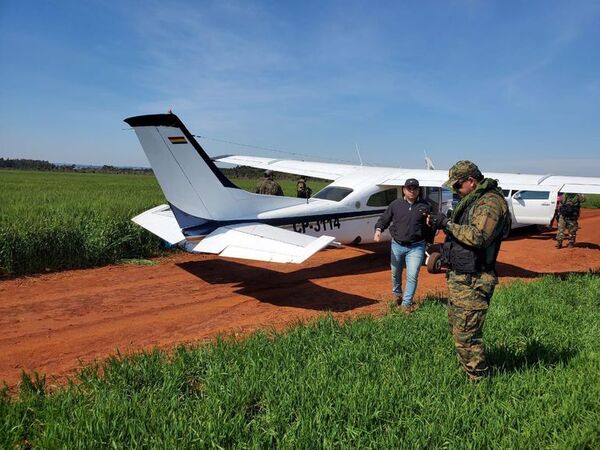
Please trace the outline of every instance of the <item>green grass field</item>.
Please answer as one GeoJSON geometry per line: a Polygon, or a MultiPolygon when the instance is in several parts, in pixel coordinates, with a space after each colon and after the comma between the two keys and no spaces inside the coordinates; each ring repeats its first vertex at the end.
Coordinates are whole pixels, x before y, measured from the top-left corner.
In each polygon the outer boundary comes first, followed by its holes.
{"type": "MultiPolygon", "coordinates": [[[[155,177],[137,175],[20,171],[0,170],[0,276],[19,275],[101,265],[129,259],[138,259],[159,255],[163,250],[159,239],[129,220],[142,211],[166,202],[155,177]]],[[[295,195],[295,181],[281,180],[282,187],[287,195],[295,195]]],[[[256,180],[231,180],[244,189],[255,190],[256,180]]],[[[322,183],[311,183],[315,192],[326,184],[322,183]]]]}
{"type": "Polygon", "coordinates": [[[301,324],[284,333],[256,333],[241,342],[226,338],[209,345],[179,348],[170,356],[157,351],[126,358],[114,357],[95,367],[86,367],[73,383],[49,394],[41,378],[25,381],[18,398],[0,395],[0,448],[210,448],[600,448],[600,276],[592,274],[571,276],[565,281],[550,276],[528,284],[518,282],[496,290],[484,332],[494,375],[474,385],[459,370],[448,328],[445,305],[433,298],[410,317],[392,311],[380,319],[365,318],[339,323],[329,316],[308,325],[301,324]]]}
{"type": "Polygon", "coordinates": [[[583,207],[588,208],[600,208],[600,194],[595,195],[593,194],[586,194],[585,196],[586,198],[583,204],[583,207]]]}

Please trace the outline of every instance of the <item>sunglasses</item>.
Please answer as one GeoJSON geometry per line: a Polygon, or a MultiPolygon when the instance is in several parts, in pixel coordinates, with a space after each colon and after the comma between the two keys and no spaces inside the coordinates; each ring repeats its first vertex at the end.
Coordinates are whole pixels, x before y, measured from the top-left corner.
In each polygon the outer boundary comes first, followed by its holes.
{"type": "Polygon", "coordinates": [[[467,181],[468,180],[464,179],[456,182],[452,185],[452,188],[456,191],[457,191],[462,187],[463,183],[467,181]]]}

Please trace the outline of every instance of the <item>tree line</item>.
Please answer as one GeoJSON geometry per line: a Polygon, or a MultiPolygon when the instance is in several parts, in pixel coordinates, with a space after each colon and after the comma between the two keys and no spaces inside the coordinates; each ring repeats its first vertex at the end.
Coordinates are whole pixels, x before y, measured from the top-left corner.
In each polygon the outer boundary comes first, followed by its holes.
{"type": "MultiPolygon", "coordinates": [[[[121,167],[109,165],[98,166],[86,165],[64,164],[55,164],[45,160],[25,159],[0,158],[0,169],[68,172],[93,173],[130,174],[153,175],[152,168],[128,167],[121,167]]],[[[218,168],[227,178],[246,179],[258,179],[262,178],[264,174],[264,170],[245,166],[240,166],[232,168],[218,168]]],[[[295,180],[299,177],[291,174],[275,172],[276,179],[286,180],[295,180]]],[[[318,179],[306,177],[307,181],[318,179]]]]}
{"type": "Polygon", "coordinates": [[[61,164],[55,164],[45,160],[23,159],[0,158],[0,168],[7,169],[45,171],[72,172],[99,173],[111,173],[134,174],[153,174],[153,170],[149,168],[125,167],[120,167],[109,165],[97,166],[89,165],[61,164]]]}

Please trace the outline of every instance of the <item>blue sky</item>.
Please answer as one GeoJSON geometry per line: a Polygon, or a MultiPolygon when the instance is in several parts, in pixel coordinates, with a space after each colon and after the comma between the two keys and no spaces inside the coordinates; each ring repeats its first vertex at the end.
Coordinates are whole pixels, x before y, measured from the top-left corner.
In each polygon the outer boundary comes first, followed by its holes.
{"type": "MultiPolygon", "coordinates": [[[[426,150],[438,168],[447,168],[458,159],[473,159],[484,170],[600,176],[600,1],[409,1],[405,2],[245,1],[54,1],[0,0],[0,156],[85,164],[148,165],[139,143],[122,119],[133,115],[160,113],[172,109],[194,133],[211,138],[262,146],[305,155],[305,159],[324,157],[357,162],[356,144],[366,164],[424,168],[423,154],[426,150]]],[[[292,157],[211,140],[200,140],[209,154],[253,154],[263,156],[292,157]]]]}

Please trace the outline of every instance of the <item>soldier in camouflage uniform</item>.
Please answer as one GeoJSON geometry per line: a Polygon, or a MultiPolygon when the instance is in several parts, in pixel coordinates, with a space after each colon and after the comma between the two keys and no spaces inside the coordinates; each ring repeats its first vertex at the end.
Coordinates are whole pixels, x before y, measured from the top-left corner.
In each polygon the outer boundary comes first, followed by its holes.
{"type": "Polygon", "coordinates": [[[258,182],[255,192],[259,194],[283,196],[283,192],[281,187],[273,178],[273,170],[266,170],[264,174],[264,178],[258,182]]]}
{"type": "Polygon", "coordinates": [[[442,257],[449,268],[447,274],[448,292],[448,319],[460,363],[471,380],[478,380],[487,374],[488,370],[483,341],[483,327],[487,311],[497,280],[495,269],[495,263],[504,231],[510,226],[510,213],[502,192],[496,180],[484,178],[477,166],[469,161],[459,161],[449,170],[449,179],[444,185],[460,195],[461,199],[454,211],[451,220],[441,214],[431,220],[435,227],[444,230],[447,236],[442,251],[442,257]]]}
{"type": "Polygon", "coordinates": [[[578,194],[564,193],[561,204],[558,210],[558,228],[556,248],[561,249],[565,233],[565,227],[569,232],[569,247],[574,247],[576,240],[576,234],[579,227],[578,222],[581,204],[585,199],[583,195],[578,194]]]}
{"type": "Polygon", "coordinates": [[[305,198],[307,199],[311,197],[312,193],[312,189],[307,185],[305,177],[300,177],[297,182],[297,197],[300,198],[305,198]]]}

